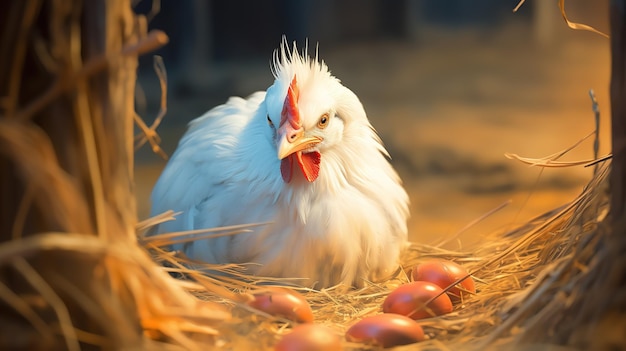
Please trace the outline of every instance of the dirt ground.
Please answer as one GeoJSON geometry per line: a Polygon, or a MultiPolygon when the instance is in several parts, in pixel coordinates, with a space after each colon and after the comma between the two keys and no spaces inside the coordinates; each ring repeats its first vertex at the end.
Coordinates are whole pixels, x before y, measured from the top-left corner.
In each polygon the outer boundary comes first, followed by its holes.
{"type": "MultiPolygon", "coordinates": [[[[383,138],[404,181],[411,198],[410,238],[427,244],[449,239],[448,247],[456,249],[479,243],[483,234],[508,228],[567,202],[577,195],[591,175],[591,168],[537,169],[503,157],[508,152],[530,157],[543,157],[567,148],[594,130],[594,117],[588,91],[593,88],[601,108],[600,137],[600,156],[609,152],[609,40],[590,33],[567,30],[551,45],[539,45],[532,40],[531,30],[526,24],[507,25],[499,31],[427,32],[418,43],[409,43],[389,40],[354,44],[326,51],[320,42],[320,54],[335,75],[361,98],[370,119],[383,138]],[[469,223],[509,200],[509,205],[455,237],[458,232],[469,223]]],[[[167,119],[159,130],[165,151],[171,153],[184,130],[186,122],[225,100],[224,92],[233,92],[245,95],[268,87],[272,79],[268,66],[269,58],[261,62],[232,62],[198,72],[196,85],[205,86],[204,92],[170,94],[167,119]]],[[[149,215],[149,193],[165,162],[144,148],[137,153],[136,178],[139,216],[142,220],[149,215]]],[[[589,139],[576,149],[564,156],[563,160],[593,159],[593,139],[589,139]]],[[[140,81],[149,101],[158,95],[154,78],[146,77],[140,81]]],[[[149,122],[154,113],[138,110],[149,122]]]]}

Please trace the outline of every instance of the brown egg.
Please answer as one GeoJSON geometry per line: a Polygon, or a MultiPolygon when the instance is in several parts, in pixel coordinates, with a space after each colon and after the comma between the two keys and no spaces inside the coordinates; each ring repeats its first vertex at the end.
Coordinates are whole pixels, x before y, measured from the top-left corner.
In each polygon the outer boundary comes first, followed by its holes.
{"type": "Polygon", "coordinates": [[[254,294],[254,299],[248,302],[249,306],[267,313],[274,316],[279,316],[296,322],[307,323],[313,322],[314,317],[310,306],[304,297],[295,291],[289,289],[276,287],[269,287],[261,291],[254,294]]]}
{"type": "Polygon", "coordinates": [[[388,313],[366,317],[352,325],[346,332],[346,338],[348,341],[361,343],[378,346],[385,348],[416,343],[425,339],[423,330],[419,324],[410,318],[401,315],[388,313]]]}
{"type": "Polygon", "coordinates": [[[456,286],[451,287],[447,292],[454,298],[466,298],[471,294],[476,293],[474,281],[468,274],[467,270],[458,264],[447,260],[433,260],[419,264],[413,269],[411,274],[413,281],[427,281],[435,284],[444,289],[448,288],[460,279],[467,277],[456,286]]]}
{"type": "Polygon", "coordinates": [[[338,351],[342,350],[342,344],[340,338],[335,332],[328,328],[317,324],[302,324],[293,328],[292,332],[282,337],[282,339],[275,345],[275,351],[338,351]]]}
{"type": "Polygon", "coordinates": [[[440,287],[432,283],[423,281],[417,281],[401,285],[391,292],[383,302],[383,311],[387,313],[395,313],[403,315],[413,319],[419,319],[432,317],[442,315],[451,312],[453,308],[451,300],[443,291],[440,287]]]}

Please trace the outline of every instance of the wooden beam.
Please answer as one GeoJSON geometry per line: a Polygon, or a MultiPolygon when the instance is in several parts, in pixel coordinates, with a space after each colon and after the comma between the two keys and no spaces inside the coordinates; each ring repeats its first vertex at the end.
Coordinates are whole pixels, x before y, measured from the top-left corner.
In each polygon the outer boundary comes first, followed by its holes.
{"type": "Polygon", "coordinates": [[[612,136],[612,151],[613,157],[610,181],[611,193],[611,208],[612,220],[614,224],[625,221],[626,217],[626,97],[626,0],[611,0],[610,7],[611,51],[611,80],[610,85],[612,136]]]}

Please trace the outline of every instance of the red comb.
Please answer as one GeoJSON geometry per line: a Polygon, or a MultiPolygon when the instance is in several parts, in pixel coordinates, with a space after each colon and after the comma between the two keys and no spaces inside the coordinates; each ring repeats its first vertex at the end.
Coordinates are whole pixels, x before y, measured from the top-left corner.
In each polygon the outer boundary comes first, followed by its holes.
{"type": "Polygon", "coordinates": [[[301,126],[299,112],[297,104],[299,97],[299,91],[295,74],[288,89],[286,97],[284,102],[283,109],[281,115],[281,120],[280,125],[283,125],[284,121],[288,121],[295,130],[301,126]]]}

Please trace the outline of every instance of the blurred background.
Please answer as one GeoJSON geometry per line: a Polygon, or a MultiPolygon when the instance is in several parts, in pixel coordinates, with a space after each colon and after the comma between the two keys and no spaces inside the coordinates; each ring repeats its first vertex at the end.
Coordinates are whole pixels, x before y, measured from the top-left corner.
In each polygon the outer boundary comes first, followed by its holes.
{"type": "MultiPolygon", "coordinates": [[[[334,75],[359,96],[370,119],[386,145],[411,197],[410,238],[428,244],[448,239],[447,247],[458,249],[479,242],[485,233],[506,229],[574,199],[591,176],[592,168],[537,169],[503,157],[506,152],[538,158],[566,149],[596,128],[588,90],[593,89],[600,105],[600,156],[610,152],[609,97],[610,52],[608,39],[597,34],[568,29],[555,0],[529,0],[515,13],[516,0],[335,0],[272,0],[268,1],[142,0],[136,4],[137,12],[150,14],[155,5],[161,6],[148,25],[166,31],[171,42],[156,54],[163,56],[168,75],[167,115],[158,130],[165,153],[172,154],[189,121],[234,95],[245,96],[272,85],[273,78],[269,68],[273,52],[279,46],[282,36],[304,48],[307,38],[310,54],[317,50],[334,75]],[[462,228],[511,199],[511,204],[468,229],[462,228]]],[[[149,193],[166,162],[145,146],[136,153],[137,200],[140,219],[149,217],[149,193]]],[[[152,57],[143,57],[140,63],[136,112],[148,123],[155,119],[160,101],[159,83],[152,67],[152,57]]],[[[584,23],[608,34],[608,0],[565,0],[565,8],[571,21],[584,23]]],[[[593,159],[593,138],[564,156],[563,160],[593,159]]]]}

